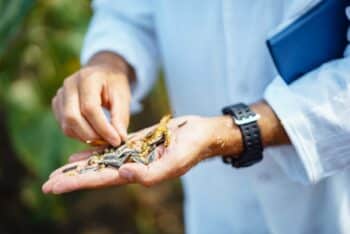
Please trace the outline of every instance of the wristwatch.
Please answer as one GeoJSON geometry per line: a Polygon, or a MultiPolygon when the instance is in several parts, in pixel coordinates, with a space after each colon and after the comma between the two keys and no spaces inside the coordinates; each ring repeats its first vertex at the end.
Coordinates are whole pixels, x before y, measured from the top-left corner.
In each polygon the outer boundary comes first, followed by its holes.
{"type": "Polygon", "coordinates": [[[223,156],[224,163],[230,164],[234,167],[238,168],[251,166],[259,162],[263,159],[263,148],[260,134],[260,130],[257,122],[260,117],[260,115],[254,112],[246,105],[242,103],[239,104],[228,106],[222,109],[222,113],[225,115],[230,115],[236,125],[240,128],[243,140],[244,150],[241,155],[223,156]]]}

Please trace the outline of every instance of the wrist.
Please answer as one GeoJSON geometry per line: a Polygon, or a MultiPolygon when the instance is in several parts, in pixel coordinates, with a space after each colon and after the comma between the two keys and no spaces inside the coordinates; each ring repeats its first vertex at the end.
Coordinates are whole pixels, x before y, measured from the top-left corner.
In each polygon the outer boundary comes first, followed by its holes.
{"type": "Polygon", "coordinates": [[[260,101],[249,106],[254,112],[259,114],[262,117],[258,120],[258,124],[260,131],[262,144],[264,148],[269,146],[289,144],[289,139],[280,121],[274,112],[268,104],[264,101],[260,101]]]}
{"type": "Polygon", "coordinates": [[[244,146],[243,145],[243,141],[241,133],[239,127],[233,122],[231,117],[227,116],[219,116],[215,117],[209,118],[209,123],[211,127],[210,140],[209,145],[210,153],[209,157],[213,156],[228,155],[235,155],[239,156],[243,151],[244,146]]]}
{"type": "MultiPolygon", "coordinates": [[[[210,126],[209,148],[210,150],[208,157],[219,155],[231,155],[239,157],[244,151],[244,144],[242,134],[240,129],[234,122],[230,116],[221,116],[217,117],[209,118],[208,122],[210,126]]],[[[289,144],[289,139],[279,120],[269,105],[264,101],[260,101],[250,106],[251,110],[260,115],[260,119],[257,121],[260,131],[261,140],[263,147],[286,144],[289,144]]]]}

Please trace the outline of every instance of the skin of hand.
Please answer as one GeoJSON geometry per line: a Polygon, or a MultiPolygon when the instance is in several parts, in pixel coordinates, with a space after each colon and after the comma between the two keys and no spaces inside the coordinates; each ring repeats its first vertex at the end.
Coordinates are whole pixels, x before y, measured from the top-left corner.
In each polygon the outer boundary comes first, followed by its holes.
{"type": "MultiPolygon", "coordinates": [[[[43,186],[43,192],[58,194],[83,189],[87,189],[104,187],[134,183],[138,183],[148,187],[159,183],[163,181],[181,176],[202,160],[219,155],[240,155],[243,149],[243,145],[241,133],[239,129],[233,122],[230,116],[210,117],[187,116],[176,118],[171,120],[168,126],[170,130],[170,145],[166,148],[161,146],[157,148],[157,160],[146,166],[138,163],[127,163],[117,170],[109,168],[104,168],[97,172],[91,172],[74,176],[69,176],[62,173],[62,169],[75,164],[82,164],[91,153],[88,151],[71,156],[71,164],[58,169],[52,173],[49,179],[43,186]],[[186,124],[180,127],[184,121],[186,124]]],[[[258,123],[260,127],[264,147],[265,146],[288,144],[289,140],[281,124],[269,106],[263,101],[251,106],[251,108],[262,116],[258,123]]],[[[148,131],[144,130],[136,134],[143,135],[148,131]]]]}
{"type": "Polygon", "coordinates": [[[58,90],[56,95],[52,100],[52,109],[63,131],[67,136],[78,139],[84,142],[89,141],[102,140],[107,142],[112,145],[117,146],[121,143],[121,141],[126,139],[129,120],[130,90],[129,83],[132,76],[132,71],[130,67],[122,58],[115,54],[107,52],[102,52],[97,54],[92,58],[87,66],[65,79],[62,87],[58,90]],[[110,111],[110,122],[107,118],[102,107],[110,111]]]}
{"type": "MultiPolygon", "coordinates": [[[[164,179],[173,178],[181,175],[198,162],[210,155],[210,142],[214,129],[212,118],[204,118],[196,116],[187,116],[173,119],[167,124],[170,131],[170,143],[167,148],[161,147],[156,148],[158,156],[156,160],[147,166],[139,163],[128,163],[124,165],[118,170],[108,168],[104,168],[97,172],[93,172],[72,176],[67,175],[62,173],[62,168],[59,169],[52,173],[49,180],[44,185],[42,190],[46,193],[52,193],[56,194],[73,191],[73,190],[91,188],[119,185],[127,183],[140,183],[145,186],[150,186],[164,179]],[[178,127],[181,123],[187,122],[184,126],[178,127]],[[129,173],[133,173],[132,177],[129,173]]],[[[72,165],[85,163],[86,157],[91,153],[87,151],[71,157],[72,165]]],[[[143,130],[136,134],[136,137],[145,135],[147,131],[143,130]]]]}
{"type": "MultiPolygon", "coordinates": [[[[142,164],[134,163],[124,164],[119,170],[119,175],[130,183],[138,183],[148,187],[163,181],[179,177],[185,173],[201,161],[208,158],[220,155],[236,155],[237,158],[244,149],[242,136],[239,127],[234,124],[231,116],[224,116],[208,118],[204,118],[196,116],[189,117],[177,118],[170,122],[169,127],[171,134],[170,145],[166,148],[160,148],[158,152],[160,158],[148,166],[142,164]],[[180,128],[176,127],[185,120],[187,124],[180,128]]],[[[251,109],[262,116],[258,123],[260,129],[262,142],[265,147],[275,145],[290,144],[289,139],[280,122],[272,110],[265,101],[251,105],[251,109]]]]}

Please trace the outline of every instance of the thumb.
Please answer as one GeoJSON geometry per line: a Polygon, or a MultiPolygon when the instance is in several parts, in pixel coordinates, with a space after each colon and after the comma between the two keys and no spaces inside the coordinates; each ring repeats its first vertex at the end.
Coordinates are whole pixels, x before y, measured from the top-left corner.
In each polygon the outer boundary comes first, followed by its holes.
{"type": "MultiPolygon", "coordinates": [[[[121,166],[119,170],[119,175],[126,179],[130,182],[139,183],[147,187],[151,186],[160,182],[164,180],[172,178],[172,164],[168,158],[163,155],[162,157],[156,156],[157,160],[148,165],[146,165],[139,163],[128,163],[121,166]]],[[[157,155],[160,152],[157,150],[157,155]]]]}

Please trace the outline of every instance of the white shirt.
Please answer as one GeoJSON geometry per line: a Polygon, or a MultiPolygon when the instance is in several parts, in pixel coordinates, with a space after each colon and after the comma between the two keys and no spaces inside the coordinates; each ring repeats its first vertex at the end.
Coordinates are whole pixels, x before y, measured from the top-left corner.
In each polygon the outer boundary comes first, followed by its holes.
{"type": "Polygon", "coordinates": [[[153,84],[161,63],[166,75],[166,82],[173,110],[176,116],[191,114],[208,116],[219,115],[223,106],[240,102],[250,103],[265,98],[279,117],[293,144],[265,149],[263,162],[247,169],[236,170],[222,163],[220,157],[200,163],[183,177],[185,197],[185,214],[186,232],[190,234],[223,233],[255,234],[259,233],[294,234],[350,233],[350,62],[349,53],[345,52],[344,58],[326,64],[288,86],[277,74],[265,44],[268,34],[281,24],[298,15],[317,0],[129,0],[95,0],[93,4],[94,14],[85,42],[82,54],[82,61],[84,65],[93,54],[104,50],[113,51],[123,56],[136,70],[137,83],[133,89],[133,106],[140,109],[139,102],[153,84]]]}

